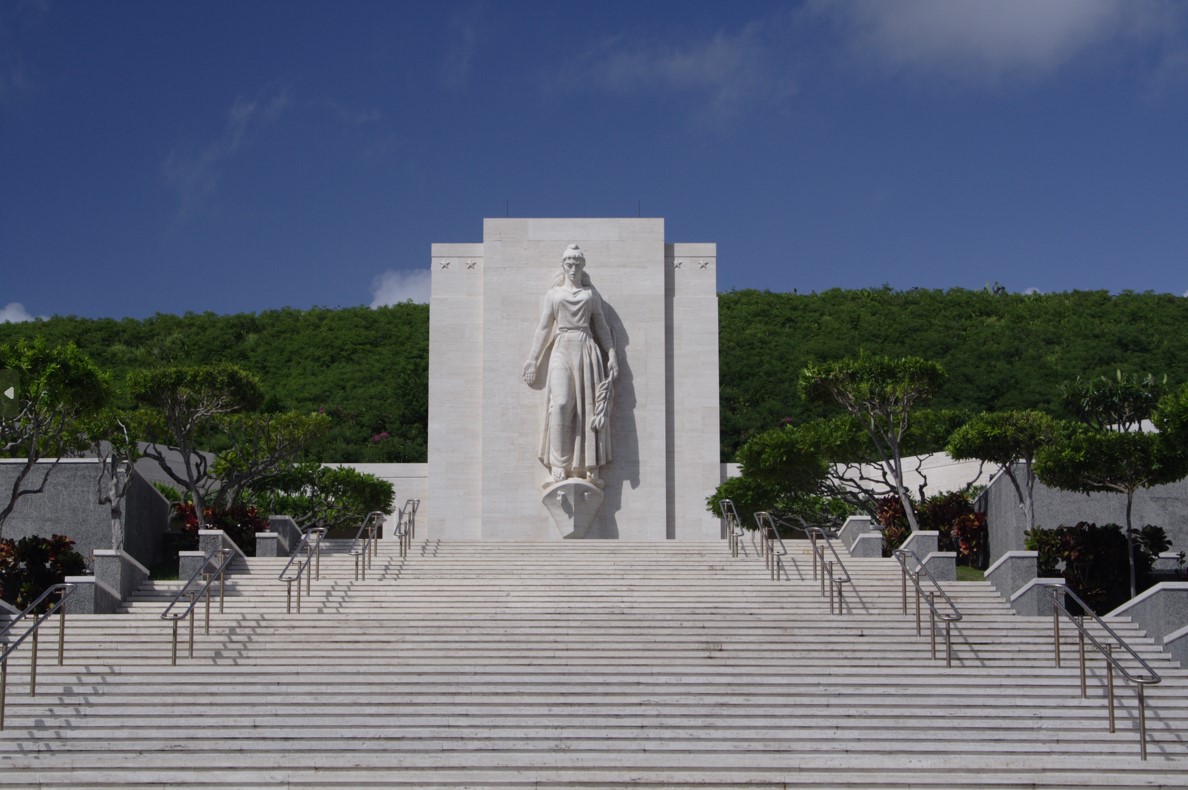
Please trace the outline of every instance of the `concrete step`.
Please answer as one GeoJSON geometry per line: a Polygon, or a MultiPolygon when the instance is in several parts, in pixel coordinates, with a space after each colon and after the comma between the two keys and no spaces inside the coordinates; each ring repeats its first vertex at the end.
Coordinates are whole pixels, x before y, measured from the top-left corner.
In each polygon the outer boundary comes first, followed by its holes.
{"type": "MultiPolygon", "coordinates": [[[[212,611],[209,636],[198,622],[194,659],[187,658],[184,626],[179,666],[169,666],[170,627],[159,615],[181,583],[150,582],[118,616],[70,618],[66,664],[58,668],[43,651],[36,698],[26,694],[27,655],[10,661],[7,727],[0,737],[0,786],[87,787],[514,787],[547,786],[1027,787],[1188,786],[1188,677],[1130,623],[1118,627],[1165,676],[1164,683],[1148,690],[1151,760],[1139,761],[1134,690],[1118,687],[1118,733],[1108,733],[1101,662],[1090,663],[1087,699],[1080,699],[1073,635],[1063,633],[1064,668],[1053,665],[1050,620],[1015,616],[985,582],[945,584],[966,618],[954,626],[954,668],[931,658],[927,634],[916,636],[914,613],[901,615],[899,565],[886,559],[846,562],[856,584],[846,591],[847,615],[832,616],[804,554],[788,556],[789,579],[771,582],[761,559],[730,559],[723,543],[663,544],[604,542],[489,544],[420,541],[405,560],[384,540],[365,581],[356,581],[348,543],[324,546],[321,574],[298,614],[285,614],[285,587],[274,578],[287,559],[250,558],[229,579],[223,614],[212,611]]],[[[46,625],[42,644],[55,644],[57,625],[46,625]]]]}

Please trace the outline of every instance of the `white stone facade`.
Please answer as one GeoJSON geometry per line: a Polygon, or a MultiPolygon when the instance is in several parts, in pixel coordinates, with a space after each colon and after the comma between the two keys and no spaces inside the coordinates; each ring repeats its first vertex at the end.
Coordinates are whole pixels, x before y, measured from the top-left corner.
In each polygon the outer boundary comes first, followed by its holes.
{"type": "Polygon", "coordinates": [[[541,433],[543,376],[530,388],[521,377],[545,296],[568,244],[578,244],[585,253],[587,272],[602,298],[618,351],[619,371],[610,426],[614,458],[603,470],[605,500],[586,537],[633,540],[700,539],[720,536],[720,523],[705,510],[705,501],[720,481],[719,446],[716,244],[665,244],[663,219],[485,219],[482,244],[433,244],[430,339],[428,519],[427,537],[508,540],[555,540],[560,536],[540,497],[549,471],[537,460],[541,433]]]}

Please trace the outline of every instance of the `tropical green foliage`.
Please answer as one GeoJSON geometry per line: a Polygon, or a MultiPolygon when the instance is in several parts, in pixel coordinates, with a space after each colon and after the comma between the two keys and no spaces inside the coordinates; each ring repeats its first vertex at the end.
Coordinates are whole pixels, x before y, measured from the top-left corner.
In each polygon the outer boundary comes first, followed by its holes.
{"type": "MultiPolygon", "coordinates": [[[[938,551],[957,552],[959,564],[985,568],[986,526],[984,514],[975,512],[968,492],[954,491],[941,493],[923,500],[916,508],[920,529],[938,532],[938,551]]],[[[879,523],[883,526],[884,556],[888,556],[905,541],[911,532],[901,500],[893,495],[879,499],[877,515],[879,523]]]]}
{"type": "Polygon", "coordinates": [[[368,513],[375,511],[392,514],[394,505],[394,488],[390,482],[348,467],[329,467],[308,463],[287,468],[281,474],[257,481],[251,494],[253,500],[270,512],[289,514],[301,528],[317,526],[333,529],[360,524],[368,513]]]}
{"type": "Polygon", "coordinates": [[[934,360],[948,373],[944,388],[931,405],[977,412],[1034,409],[1064,417],[1058,385],[1076,377],[1151,370],[1164,371],[1175,384],[1188,380],[1188,299],[1168,294],[1076,291],[1050,294],[1015,294],[957,289],[896,291],[886,288],[800,294],[742,291],[724,294],[719,298],[722,443],[722,460],[731,460],[749,436],[776,426],[786,417],[798,424],[829,413],[829,408],[801,401],[796,394],[796,376],[809,362],[853,357],[860,351],[892,357],[915,355],[934,360]]]}
{"type": "Polygon", "coordinates": [[[995,464],[1006,474],[1026,515],[1027,530],[1034,528],[1034,458],[1039,449],[1052,441],[1056,430],[1055,420],[1049,415],[1036,410],[1011,410],[1000,412],[985,412],[975,416],[951,434],[945,451],[955,459],[977,459],[995,464]],[[1022,481],[1015,469],[1016,465],[1022,466],[1022,481]]]}
{"type": "Polygon", "coordinates": [[[48,538],[33,535],[16,540],[0,538],[0,598],[21,610],[30,605],[49,587],[63,582],[66,576],[79,575],[85,570],[85,559],[73,548],[74,541],[58,534],[48,538]]]}
{"type": "MultiPolygon", "coordinates": [[[[1175,431],[1169,434],[1145,431],[1144,424],[1156,414],[1165,390],[1164,381],[1151,376],[1126,375],[1119,371],[1112,377],[1105,376],[1095,380],[1077,380],[1063,389],[1062,396],[1068,409],[1078,416],[1079,422],[1067,423],[1057,431],[1052,442],[1036,451],[1035,472],[1045,484],[1070,491],[1122,493],[1126,496],[1126,541],[1133,541],[1132,509],[1134,494],[1139,489],[1176,481],[1188,474],[1188,454],[1175,431]]],[[[1137,552],[1130,552],[1130,596],[1137,594],[1140,573],[1134,562],[1137,552]]],[[[1176,414],[1176,400],[1171,400],[1163,411],[1164,416],[1176,414]]]]}
{"type": "Polygon", "coordinates": [[[216,455],[212,471],[218,482],[216,504],[220,507],[227,507],[237,504],[245,489],[253,486],[258,487],[269,479],[285,472],[297,461],[304,450],[327,433],[332,421],[327,415],[287,412],[278,414],[261,414],[255,413],[222,415],[214,420],[215,429],[230,446],[216,455]]]}
{"type": "MultiPolygon", "coordinates": [[[[1151,370],[1165,371],[1173,383],[1188,382],[1188,299],[1167,294],[1088,291],[1029,295],[965,289],[899,291],[883,288],[800,294],[747,290],[719,295],[722,461],[731,461],[745,440],[790,418],[795,425],[831,414],[834,408],[803,402],[796,392],[796,377],[809,362],[852,357],[861,351],[890,357],[923,356],[938,362],[948,374],[944,389],[933,399],[933,407],[977,412],[1034,409],[1064,417],[1058,385],[1076,377],[1151,370]]],[[[384,308],[284,310],[221,316],[210,313],[120,320],[67,317],[0,325],[0,343],[42,335],[54,346],[73,341],[118,383],[132,369],[232,362],[257,375],[269,398],[265,411],[325,412],[334,419],[330,432],[306,453],[307,461],[426,461],[428,393],[428,305],[403,304],[384,308]]],[[[132,406],[126,393],[117,393],[120,408],[132,406]]]]}
{"type": "Polygon", "coordinates": [[[164,483],[159,482],[155,482],[151,484],[165,499],[171,503],[178,503],[183,501],[183,497],[177,489],[164,483]]]}
{"type": "Polygon", "coordinates": [[[194,505],[199,528],[205,528],[204,517],[207,496],[215,484],[216,475],[203,451],[202,437],[210,435],[218,420],[236,412],[250,411],[259,407],[264,398],[259,382],[253,375],[233,365],[222,363],[212,365],[158,368],[133,371],[128,375],[128,392],[141,409],[135,433],[149,442],[143,454],[157,461],[162,471],[186,491],[194,505]],[[176,469],[171,462],[171,450],[180,454],[181,470],[176,469]]]}
{"type": "Polygon", "coordinates": [[[857,357],[832,362],[810,363],[800,372],[799,391],[806,401],[820,403],[836,403],[852,416],[865,432],[874,456],[890,479],[891,487],[902,502],[910,529],[918,528],[904,479],[903,457],[907,454],[905,444],[913,412],[926,403],[937,393],[944,381],[944,371],[937,363],[917,357],[892,358],[862,354],[857,357]]]}
{"type": "MultiPolygon", "coordinates": [[[[230,362],[255,375],[267,396],[263,412],[321,412],[332,418],[331,429],[306,452],[306,460],[341,462],[422,462],[426,460],[428,381],[428,306],[407,303],[389,307],[268,311],[258,314],[216,315],[212,313],[177,315],[159,314],[144,320],[87,319],[70,317],[0,325],[0,343],[42,335],[53,345],[73,341],[119,384],[130,371],[158,367],[188,367],[230,362]]],[[[127,391],[117,391],[117,406],[130,410],[133,401],[127,391]]]]}
{"type": "Polygon", "coordinates": [[[1095,613],[1104,615],[1135,595],[1129,589],[1134,583],[1140,592],[1150,586],[1152,562],[1171,546],[1163,529],[1157,526],[1147,525],[1136,531],[1133,541],[1129,540],[1118,524],[1099,525],[1080,521],[1077,525],[1059,527],[1055,529],[1035,529],[1026,533],[1026,548],[1038,552],[1038,567],[1040,577],[1063,576],[1072,591],[1088,604],[1095,613]],[[1132,581],[1127,572],[1128,567],[1133,569],[1137,580],[1132,581]]]}
{"type": "Polygon", "coordinates": [[[41,458],[56,458],[83,450],[90,444],[87,423],[107,405],[110,395],[109,378],[73,343],[54,345],[42,338],[36,337],[0,346],[0,369],[16,370],[20,380],[15,416],[0,420],[0,455],[25,459],[25,463],[19,467],[0,513],[0,531],[22,497],[42,492],[55,466],[41,473],[32,473],[35,466],[41,458]]]}
{"type": "Polygon", "coordinates": [[[1178,389],[1165,395],[1160,401],[1152,414],[1152,420],[1157,429],[1175,446],[1179,447],[1181,451],[1188,452],[1188,385],[1184,385],[1178,389]]]}
{"type": "Polygon", "coordinates": [[[177,545],[179,550],[197,550],[200,544],[198,533],[200,529],[222,530],[245,554],[255,555],[255,533],[269,529],[268,516],[254,505],[246,504],[236,504],[226,507],[206,507],[200,520],[193,502],[181,502],[174,505],[174,515],[182,521],[182,538],[177,545]]]}

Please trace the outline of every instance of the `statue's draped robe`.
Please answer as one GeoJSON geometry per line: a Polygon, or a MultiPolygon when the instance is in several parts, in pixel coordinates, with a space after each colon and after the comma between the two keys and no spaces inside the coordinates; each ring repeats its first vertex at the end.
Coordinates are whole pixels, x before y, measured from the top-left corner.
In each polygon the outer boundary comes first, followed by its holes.
{"type": "Polygon", "coordinates": [[[546,295],[545,307],[553,316],[554,328],[546,387],[547,398],[539,459],[551,469],[569,469],[576,473],[603,466],[611,461],[610,431],[604,419],[595,420],[595,415],[609,413],[610,387],[602,352],[592,333],[596,327],[606,327],[600,295],[590,286],[573,291],[554,286],[546,295]]]}

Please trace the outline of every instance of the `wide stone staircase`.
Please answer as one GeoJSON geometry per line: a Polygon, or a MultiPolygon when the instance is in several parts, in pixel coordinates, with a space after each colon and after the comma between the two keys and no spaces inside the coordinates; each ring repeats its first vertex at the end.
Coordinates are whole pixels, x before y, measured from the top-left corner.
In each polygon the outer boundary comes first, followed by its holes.
{"type": "Polygon", "coordinates": [[[1087,698],[1080,697],[1075,644],[1066,632],[1064,668],[1054,667],[1050,619],[1015,616],[985,582],[944,584],[965,617],[955,628],[952,669],[916,631],[914,613],[901,614],[899,566],[890,559],[845,559],[853,581],[841,615],[832,615],[813,576],[806,544],[791,541],[785,578],[774,582],[751,544],[732,559],[724,543],[585,541],[532,544],[422,540],[402,559],[393,540],[383,542],[365,581],[358,581],[346,545],[329,542],[300,613],[286,613],[285,586],[275,579],[284,559],[238,559],[228,582],[224,613],[212,612],[209,636],[199,618],[193,659],[187,656],[184,625],[178,665],[170,664],[170,626],[159,616],[180,583],[148,582],[120,615],[69,618],[64,666],[55,666],[56,623],[44,628],[36,697],[27,695],[28,650],[10,661],[6,727],[0,734],[0,787],[742,787],[1188,787],[1188,676],[1131,624],[1116,627],[1164,678],[1148,692],[1149,760],[1140,760],[1134,692],[1120,685],[1117,733],[1108,732],[1102,662],[1093,660],[1087,698]]]}

